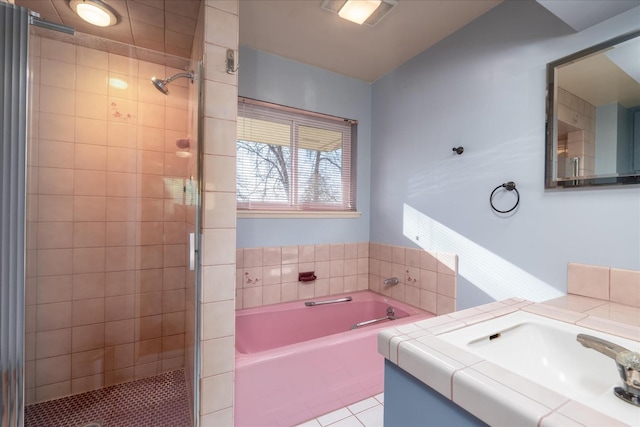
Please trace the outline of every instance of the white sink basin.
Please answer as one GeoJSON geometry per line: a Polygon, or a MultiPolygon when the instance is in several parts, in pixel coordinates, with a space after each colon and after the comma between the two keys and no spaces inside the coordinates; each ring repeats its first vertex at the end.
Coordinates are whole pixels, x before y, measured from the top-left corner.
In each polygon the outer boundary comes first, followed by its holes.
{"type": "Polygon", "coordinates": [[[578,333],[582,333],[592,335],[613,342],[633,351],[640,352],[640,343],[604,333],[520,311],[512,314],[491,320],[438,336],[439,338],[548,388],[602,412],[625,423],[636,426],[640,424],[640,408],[624,402],[612,394],[613,387],[622,385],[614,360],[592,349],[587,349],[575,340],[578,333]]]}

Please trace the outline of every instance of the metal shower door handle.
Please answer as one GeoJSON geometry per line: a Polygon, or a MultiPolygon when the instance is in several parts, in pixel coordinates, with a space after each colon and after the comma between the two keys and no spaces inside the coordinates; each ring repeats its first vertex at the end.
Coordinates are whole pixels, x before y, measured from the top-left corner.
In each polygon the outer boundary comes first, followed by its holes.
{"type": "Polygon", "coordinates": [[[195,251],[196,253],[195,244],[195,233],[189,233],[189,268],[191,271],[195,270],[195,251]]]}

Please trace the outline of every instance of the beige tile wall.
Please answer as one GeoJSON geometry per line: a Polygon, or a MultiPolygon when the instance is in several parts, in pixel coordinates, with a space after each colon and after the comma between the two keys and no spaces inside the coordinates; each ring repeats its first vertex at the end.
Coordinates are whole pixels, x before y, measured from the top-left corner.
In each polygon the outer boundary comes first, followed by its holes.
{"type": "Polygon", "coordinates": [[[369,288],[374,291],[415,306],[438,315],[447,314],[456,311],[458,257],[454,254],[427,251],[419,249],[372,243],[370,250],[370,271],[369,288]],[[383,282],[385,278],[398,277],[400,284],[393,286],[385,286],[383,282]]]}
{"type": "Polygon", "coordinates": [[[202,278],[200,299],[201,319],[201,334],[200,339],[202,359],[200,386],[200,420],[202,426],[224,426],[233,425],[234,366],[235,302],[235,266],[236,212],[235,195],[237,84],[237,75],[225,72],[226,49],[238,50],[238,0],[205,0],[204,15],[204,64],[205,72],[204,95],[204,152],[203,169],[204,191],[203,207],[202,278]]]}
{"type": "Polygon", "coordinates": [[[640,271],[573,263],[568,263],[568,293],[571,294],[585,296],[609,301],[633,307],[640,307],[640,271]]]}
{"type": "Polygon", "coordinates": [[[369,242],[362,243],[328,244],[238,249],[236,253],[237,262],[236,279],[236,308],[240,309],[323,296],[368,289],[369,259],[369,242]],[[317,278],[314,282],[298,282],[298,273],[314,271],[317,278]]]}
{"type": "Polygon", "coordinates": [[[150,76],[165,76],[181,71],[100,51],[36,37],[32,59],[34,84],[33,97],[34,112],[29,167],[29,228],[26,337],[27,345],[26,393],[28,403],[47,400],[183,367],[184,361],[185,271],[185,198],[183,190],[187,161],[175,155],[175,139],[188,137],[188,81],[178,80],[172,83],[169,96],[161,95],[149,82],[150,76]],[[126,89],[110,85],[111,78],[127,83],[126,89]]]}
{"type": "Polygon", "coordinates": [[[428,252],[424,250],[366,242],[361,243],[327,244],[237,249],[236,255],[237,260],[236,281],[236,308],[239,309],[369,289],[439,315],[455,311],[457,265],[457,255],[428,252]],[[317,278],[314,282],[298,282],[298,272],[314,271],[317,278]],[[384,286],[383,280],[396,276],[400,282],[394,286],[384,286]]]}

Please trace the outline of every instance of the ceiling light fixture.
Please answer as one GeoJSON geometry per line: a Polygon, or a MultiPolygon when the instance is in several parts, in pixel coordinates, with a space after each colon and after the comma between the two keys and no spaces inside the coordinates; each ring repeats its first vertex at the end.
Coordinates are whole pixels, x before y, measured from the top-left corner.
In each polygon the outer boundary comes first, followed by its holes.
{"type": "Polygon", "coordinates": [[[91,24],[102,27],[112,26],[118,23],[119,19],[117,12],[112,7],[100,0],[69,0],[69,7],[85,21],[91,24]]]}
{"type": "MultiPolygon", "coordinates": [[[[365,18],[363,24],[369,26],[376,26],[397,4],[397,0],[381,0],[376,8],[374,8],[373,13],[369,13],[369,16],[365,18]]],[[[323,0],[320,7],[325,10],[336,14],[340,13],[341,15],[347,10],[342,10],[346,8],[346,3],[367,3],[367,1],[357,0],[356,1],[352,0],[349,1],[345,0],[323,0]]]]}
{"type": "Polygon", "coordinates": [[[382,1],[380,0],[347,0],[337,14],[342,18],[351,21],[360,25],[364,23],[374,11],[378,8],[382,1]]]}

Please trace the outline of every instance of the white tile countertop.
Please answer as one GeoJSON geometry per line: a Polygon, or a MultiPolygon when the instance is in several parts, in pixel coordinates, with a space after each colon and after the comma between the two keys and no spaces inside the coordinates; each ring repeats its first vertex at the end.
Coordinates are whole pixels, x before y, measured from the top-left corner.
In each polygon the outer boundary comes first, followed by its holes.
{"type": "Polygon", "coordinates": [[[445,341],[437,336],[462,328],[519,311],[526,312],[640,342],[640,309],[597,299],[574,295],[568,295],[542,303],[535,303],[515,298],[489,304],[381,331],[378,336],[378,351],[387,359],[486,423],[493,426],[608,426],[640,425],[640,407],[637,424],[627,424],[543,386],[445,341]]]}

